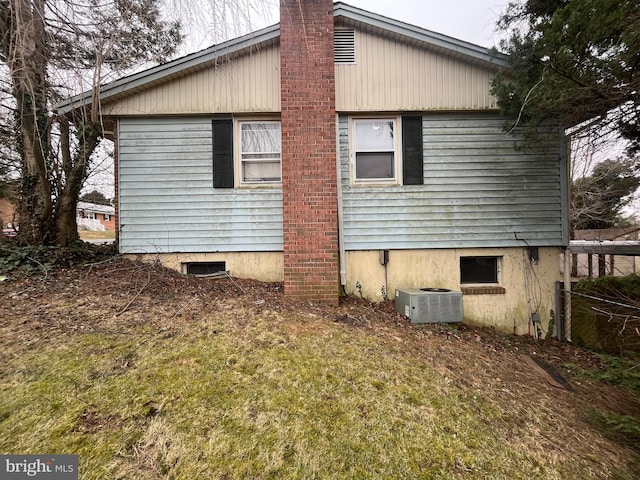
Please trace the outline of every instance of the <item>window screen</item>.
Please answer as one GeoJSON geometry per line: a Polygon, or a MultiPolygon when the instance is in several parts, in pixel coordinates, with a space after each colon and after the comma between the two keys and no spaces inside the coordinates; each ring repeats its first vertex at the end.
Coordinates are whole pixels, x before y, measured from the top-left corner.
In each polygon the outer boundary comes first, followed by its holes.
{"type": "Polygon", "coordinates": [[[353,123],[354,127],[355,173],[355,181],[369,181],[373,180],[384,181],[395,181],[396,175],[396,123],[394,119],[355,119],[353,123]]]}
{"type": "Polygon", "coordinates": [[[275,183],[281,181],[281,126],[279,121],[264,121],[260,122],[240,122],[240,154],[242,178],[242,183],[275,183]]]}

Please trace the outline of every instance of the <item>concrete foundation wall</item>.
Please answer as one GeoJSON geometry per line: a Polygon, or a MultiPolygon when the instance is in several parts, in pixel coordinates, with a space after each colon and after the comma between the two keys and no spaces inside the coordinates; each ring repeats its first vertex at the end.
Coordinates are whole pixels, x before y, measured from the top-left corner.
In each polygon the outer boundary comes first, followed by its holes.
{"type": "Polygon", "coordinates": [[[220,253],[190,253],[125,255],[129,258],[141,260],[147,262],[159,261],[166,267],[183,272],[187,272],[182,266],[187,263],[204,262],[225,262],[225,267],[231,276],[238,278],[249,278],[265,282],[281,282],[283,278],[283,252],[250,252],[244,253],[228,252],[220,253]]]}
{"type": "MultiPolygon", "coordinates": [[[[538,261],[530,261],[528,248],[433,249],[429,250],[387,250],[387,264],[383,266],[384,250],[350,251],[346,253],[346,294],[378,302],[394,298],[396,288],[423,288],[434,287],[463,291],[464,323],[472,325],[493,327],[502,332],[522,335],[535,334],[534,327],[530,324],[531,313],[539,313],[542,336],[547,332],[551,311],[556,311],[555,298],[555,282],[561,280],[560,267],[560,248],[538,248],[538,261]],[[499,258],[498,284],[486,285],[462,285],[460,281],[460,258],[468,256],[494,256],[499,258]]],[[[134,255],[129,257],[150,261],[158,260],[168,267],[184,272],[183,263],[224,261],[231,275],[240,278],[249,278],[269,282],[283,281],[283,252],[265,252],[247,253],[221,252],[223,253],[134,255]]]]}
{"type": "Polygon", "coordinates": [[[393,250],[388,252],[388,262],[386,266],[381,264],[379,250],[347,252],[347,293],[376,301],[383,301],[384,295],[393,300],[396,288],[445,288],[457,291],[468,289],[475,293],[465,293],[463,299],[465,324],[491,326],[506,333],[527,334],[532,332],[529,320],[532,313],[539,313],[544,335],[548,326],[551,310],[555,311],[555,282],[561,280],[559,268],[559,248],[540,248],[538,262],[530,262],[527,248],[491,249],[475,249],[393,250]],[[489,286],[460,285],[460,258],[464,256],[499,256],[499,283],[489,286]],[[505,293],[490,293],[499,290],[505,293]]]}

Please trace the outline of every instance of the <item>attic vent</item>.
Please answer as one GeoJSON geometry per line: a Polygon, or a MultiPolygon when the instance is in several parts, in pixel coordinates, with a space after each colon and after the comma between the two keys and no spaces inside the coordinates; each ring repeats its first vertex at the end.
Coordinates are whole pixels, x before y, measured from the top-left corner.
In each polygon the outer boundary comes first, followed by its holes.
{"type": "Polygon", "coordinates": [[[353,28],[335,28],[334,33],[334,56],[336,64],[355,64],[355,33],[353,28]]]}

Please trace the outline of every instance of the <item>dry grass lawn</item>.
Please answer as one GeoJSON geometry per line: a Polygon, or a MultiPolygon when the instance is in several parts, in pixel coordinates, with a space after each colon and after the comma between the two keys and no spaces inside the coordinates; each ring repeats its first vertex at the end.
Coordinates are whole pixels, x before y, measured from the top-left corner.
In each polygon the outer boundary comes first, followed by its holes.
{"type": "Polygon", "coordinates": [[[582,371],[605,371],[605,362],[589,351],[551,341],[538,342],[468,327],[412,326],[394,313],[393,305],[374,305],[348,298],[338,306],[292,302],[283,297],[280,285],[228,279],[189,278],[153,265],[145,265],[117,258],[101,264],[31,274],[10,271],[0,285],[0,447],[2,453],[78,453],[81,479],[402,479],[633,479],[640,470],[638,452],[628,436],[609,436],[594,419],[593,411],[639,418],[640,400],[631,391],[584,375],[582,371]],[[569,380],[572,390],[553,387],[526,361],[526,355],[544,360],[569,380]]]}

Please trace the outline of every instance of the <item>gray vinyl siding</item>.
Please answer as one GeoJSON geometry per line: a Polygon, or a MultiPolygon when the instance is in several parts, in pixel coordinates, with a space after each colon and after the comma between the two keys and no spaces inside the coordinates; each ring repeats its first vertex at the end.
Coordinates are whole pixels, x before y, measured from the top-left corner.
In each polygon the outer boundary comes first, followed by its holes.
{"type": "Polygon", "coordinates": [[[144,119],[122,118],[118,124],[118,151],[120,247],[122,253],[145,253],[282,251],[282,192],[280,188],[251,189],[213,189],[212,142],[212,119],[208,117],[181,118],[177,117],[150,117],[144,119]]]}
{"type": "Polygon", "coordinates": [[[343,195],[345,249],[349,250],[499,247],[526,246],[559,246],[567,244],[565,155],[564,144],[555,128],[553,137],[544,145],[538,145],[525,150],[517,148],[516,137],[503,132],[504,119],[496,114],[423,114],[424,185],[379,187],[351,186],[349,175],[349,123],[347,115],[341,115],[339,121],[339,141],[343,195]]]}
{"type": "MultiPolygon", "coordinates": [[[[523,246],[558,246],[567,244],[565,154],[564,145],[558,141],[527,150],[517,149],[515,137],[504,134],[502,117],[490,114],[424,114],[423,119],[424,185],[383,187],[351,186],[349,175],[349,145],[348,116],[342,115],[339,122],[339,141],[343,195],[345,248],[349,250],[498,247],[523,246]]],[[[118,146],[120,245],[122,253],[172,253],[282,251],[282,191],[278,188],[252,189],[214,189],[212,175],[212,130],[210,117],[150,117],[143,119],[124,118],[119,121],[118,146]]]]}

